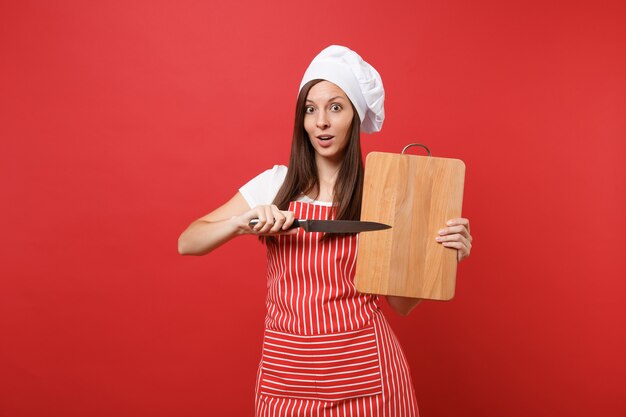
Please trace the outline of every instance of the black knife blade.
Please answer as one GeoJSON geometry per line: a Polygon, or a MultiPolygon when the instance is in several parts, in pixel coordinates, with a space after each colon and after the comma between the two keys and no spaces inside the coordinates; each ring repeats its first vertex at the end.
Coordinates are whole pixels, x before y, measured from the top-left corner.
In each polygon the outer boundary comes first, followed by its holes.
{"type": "MultiPolygon", "coordinates": [[[[331,220],[305,220],[295,219],[289,229],[293,229],[299,227],[303,228],[307,232],[340,233],[357,233],[361,232],[382,230],[392,228],[389,225],[381,223],[366,221],[331,220]]],[[[258,219],[254,219],[249,223],[252,227],[258,223],[258,219]]]]}

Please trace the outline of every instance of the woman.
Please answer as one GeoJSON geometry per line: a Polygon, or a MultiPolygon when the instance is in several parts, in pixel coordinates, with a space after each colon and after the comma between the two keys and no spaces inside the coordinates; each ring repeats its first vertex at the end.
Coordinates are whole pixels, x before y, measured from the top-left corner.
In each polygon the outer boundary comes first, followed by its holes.
{"type": "MultiPolygon", "coordinates": [[[[384,117],[384,92],[379,74],[355,52],[340,46],[329,46],[312,61],[303,78],[298,98],[289,168],[279,165],[261,174],[243,186],[231,200],[214,211],[192,223],[179,239],[179,253],[196,255],[205,254],[238,235],[250,234],[259,235],[267,244],[267,271],[268,287],[263,356],[258,373],[256,395],[256,416],[417,416],[418,412],[408,364],[400,347],[378,305],[378,296],[358,293],[353,285],[358,236],[307,233],[300,229],[288,230],[295,218],[359,220],[364,170],[360,146],[360,131],[375,132],[380,130],[384,117]],[[250,225],[252,219],[259,219],[255,226],[250,225]]],[[[457,251],[459,261],[469,255],[471,244],[468,219],[451,219],[436,238],[438,242],[457,251]]],[[[407,315],[420,300],[387,296],[390,306],[401,315],[407,315]]]]}

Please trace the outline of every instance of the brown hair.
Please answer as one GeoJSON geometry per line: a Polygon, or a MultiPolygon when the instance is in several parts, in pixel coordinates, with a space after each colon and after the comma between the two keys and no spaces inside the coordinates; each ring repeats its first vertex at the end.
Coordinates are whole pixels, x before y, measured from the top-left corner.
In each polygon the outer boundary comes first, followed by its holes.
{"type": "MultiPolygon", "coordinates": [[[[291,153],[287,175],[273,202],[281,210],[287,210],[290,202],[296,199],[302,194],[306,194],[315,189],[319,190],[319,181],[315,159],[315,151],[309,140],[308,135],[304,128],[305,105],[309,90],[316,84],[324,80],[318,79],[307,82],[302,88],[297,99],[291,153]]],[[[357,112],[353,105],[354,114],[349,133],[349,139],[334,188],[333,197],[333,202],[336,207],[335,218],[339,220],[359,220],[360,216],[364,169],[360,144],[360,121],[357,112]]]]}

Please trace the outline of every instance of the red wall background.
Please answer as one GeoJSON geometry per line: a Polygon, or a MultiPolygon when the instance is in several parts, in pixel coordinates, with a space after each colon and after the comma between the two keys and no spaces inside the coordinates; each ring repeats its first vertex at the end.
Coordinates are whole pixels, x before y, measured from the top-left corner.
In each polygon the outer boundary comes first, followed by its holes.
{"type": "Polygon", "coordinates": [[[423,416],[626,416],[626,325],[624,253],[626,122],[626,11],[623,1],[427,1],[262,2],[136,1],[76,2],[64,0],[0,3],[0,196],[0,416],[252,416],[255,373],[259,359],[264,309],[264,248],[253,238],[241,238],[203,258],[177,256],[176,239],[188,223],[226,201],[245,181],[274,164],[287,162],[295,98],[300,78],[312,56],[332,42],[352,47],[376,67],[386,83],[388,116],[382,134],[362,137],[365,150],[399,152],[407,142],[427,143],[437,156],[462,158],[467,164],[464,215],[471,219],[475,245],[471,258],[460,265],[456,298],[450,303],[425,302],[407,318],[388,315],[409,358],[423,416]]]}

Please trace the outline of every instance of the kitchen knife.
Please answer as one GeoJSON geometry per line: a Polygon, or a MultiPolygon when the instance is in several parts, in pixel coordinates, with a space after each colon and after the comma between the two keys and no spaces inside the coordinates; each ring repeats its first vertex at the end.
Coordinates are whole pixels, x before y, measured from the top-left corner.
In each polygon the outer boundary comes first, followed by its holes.
{"type": "MultiPolygon", "coordinates": [[[[289,229],[300,227],[307,232],[341,233],[355,233],[380,230],[391,228],[389,225],[381,223],[365,221],[330,220],[304,220],[296,219],[290,227],[289,229]]],[[[258,223],[258,219],[253,219],[248,225],[253,226],[258,223]]]]}

